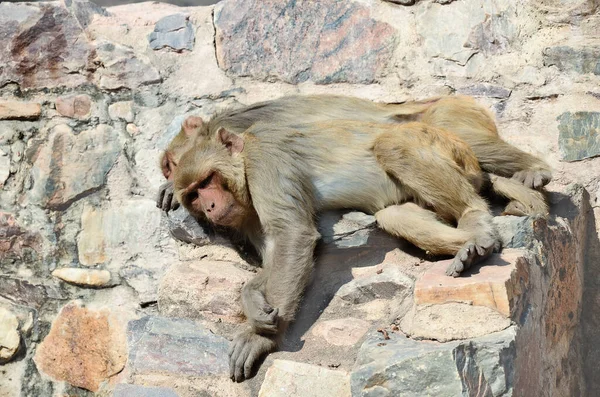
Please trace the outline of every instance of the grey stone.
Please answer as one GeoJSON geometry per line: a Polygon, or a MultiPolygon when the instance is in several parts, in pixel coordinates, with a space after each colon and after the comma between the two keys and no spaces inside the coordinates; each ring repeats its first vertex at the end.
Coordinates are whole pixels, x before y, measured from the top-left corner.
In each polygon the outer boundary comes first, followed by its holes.
{"type": "Polygon", "coordinates": [[[119,272],[119,276],[131,287],[137,292],[140,305],[144,306],[146,304],[158,301],[158,276],[154,271],[133,265],[122,267],[119,272]]]}
{"type": "Polygon", "coordinates": [[[557,66],[559,70],[566,71],[573,71],[579,73],[592,73],[600,76],[600,46],[589,44],[580,46],[558,46],[545,48],[543,52],[543,57],[544,65],[549,66],[557,66]]]}
{"type": "Polygon", "coordinates": [[[413,5],[415,4],[417,0],[384,0],[391,3],[403,5],[408,6],[413,5]]]}
{"type": "Polygon", "coordinates": [[[498,216],[493,219],[500,237],[503,248],[531,248],[534,242],[533,235],[533,219],[529,217],[505,216],[498,216]]]}
{"type": "Polygon", "coordinates": [[[558,117],[559,141],[559,148],[563,159],[569,161],[575,161],[600,155],[600,112],[565,112],[558,117]]]}
{"type": "Polygon", "coordinates": [[[338,247],[342,248],[347,247],[356,247],[366,244],[370,233],[375,227],[376,221],[374,216],[368,215],[361,212],[351,211],[353,212],[331,211],[320,215],[318,227],[324,243],[333,243],[338,247]]]}
{"type": "Polygon", "coordinates": [[[106,41],[100,41],[96,47],[97,61],[102,62],[103,68],[99,69],[95,75],[99,87],[105,89],[134,88],[145,85],[154,84],[161,82],[161,78],[158,70],[151,65],[149,61],[140,57],[131,49],[122,45],[113,43],[106,41]]]}
{"type": "MultiPolygon", "coordinates": [[[[486,55],[491,55],[500,53],[509,48],[515,39],[519,37],[519,32],[514,16],[506,12],[485,16],[485,20],[481,23],[473,27],[465,45],[466,47],[470,47],[478,50],[486,55]]],[[[445,4],[441,0],[437,3],[445,4]]],[[[445,0],[447,4],[450,1],[445,0]]]]}
{"type": "Polygon", "coordinates": [[[510,96],[512,91],[503,87],[489,84],[481,83],[483,84],[476,84],[471,86],[459,88],[458,93],[466,95],[475,96],[496,98],[501,99],[505,99],[510,96]]]}
{"type": "Polygon", "coordinates": [[[220,375],[228,373],[229,361],[227,353],[228,341],[222,337],[215,335],[205,328],[191,321],[182,319],[173,319],[151,316],[147,316],[137,320],[130,321],[128,325],[127,336],[129,348],[128,366],[132,374],[140,374],[158,372],[165,374],[174,374],[200,376],[220,375]]]}
{"type": "Polygon", "coordinates": [[[167,47],[175,51],[180,52],[184,50],[192,50],[194,45],[194,30],[193,26],[189,21],[189,16],[182,14],[173,14],[163,18],[156,23],[154,31],[149,36],[149,43],[151,48],[155,50],[161,49],[167,47]]]}
{"type": "Polygon", "coordinates": [[[59,86],[75,87],[87,82],[94,68],[89,61],[92,57],[93,49],[79,23],[60,2],[28,3],[16,3],[2,2],[0,6],[0,39],[3,44],[0,48],[0,56],[3,66],[0,70],[0,88],[11,81],[17,83],[23,88],[61,87],[59,86]]]}
{"type": "Polygon", "coordinates": [[[205,224],[200,223],[181,206],[177,210],[168,212],[168,217],[167,215],[169,231],[173,238],[185,242],[194,244],[200,246],[208,245],[211,241],[209,233],[209,226],[205,224]]]}
{"type": "Polygon", "coordinates": [[[84,131],[76,135],[65,125],[59,125],[51,132],[48,144],[41,147],[36,160],[31,170],[31,176],[33,180],[33,186],[28,195],[31,202],[40,204],[45,207],[55,209],[65,209],[75,200],[100,188],[105,184],[107,174],[114,164],[121,149],[121,144],[118,133],[111,127],[104,125],[99,125],[95,129],[84,131]]]}
{"type": "Polygon", "coordinates": [[[172,389],[164,387],[152,387],[130,384],[118,384],[115,388],[113,393],[113,397],[178,397],[178,394],[172,389]]]}
{"type": "Polygon", "coordinates": [[[342,83],[372,83],[381,75],[391,57],[395,43],[396,30],[390,25],[370,18],[369,9],[357,2],[344,2],[333,0],[325,0],[317,2],[265,2],[261,0],[251,0],[240,2],[236,0],[224,0],[215,7],[216,45],[218,64],[224,71],[236,76],[250,76],[257,79],[280,80],[294,84],[310,80],[319,84],[342,83]]]}
{"type": "Polygon", "coordinates": [[[336,294],[338,296],[344,300],[357,304],[371,301],[375,299],[390,299],[402,294],[405,296],[412,290],[413,280],[400,270],[392,267],[386,267],[381,273],[368,277],[361,278],[353,280],[341,287],[336,294]]]}
{"type": "Polygon", "coordinates": [[[87,28],[95,15],[108,16],[110,15],[105,9],[98,5],[90,1],[86,0],[64,0],[65,6],[72,12],[75,17],[79,22],[83,28],[87,28]]]}
{"type": "Polygon", "coordinates": [[[31,283],[26,280],[10,277],[0,276],[0,296],[14,303],[37,309],[41,308],[49,299],[54,300],[63,300],[68,298],[59,288],[31,283]]]}
{"type": "Polygon", "coordinates": [[[512,391],[513,365],[516,353],[514,344],[515,332],[514,327],[503,331],[469,341],[442,343],[418,342],[396,333],[389,333],[389,339],[385,340],[380,333],[371,333],[360,348],[354,369],[351,374],[351,387],[353,396],[419,396],[428,395],[444,397],[452,397],[462,395],[495,396],[510,395],[512,391]]]}

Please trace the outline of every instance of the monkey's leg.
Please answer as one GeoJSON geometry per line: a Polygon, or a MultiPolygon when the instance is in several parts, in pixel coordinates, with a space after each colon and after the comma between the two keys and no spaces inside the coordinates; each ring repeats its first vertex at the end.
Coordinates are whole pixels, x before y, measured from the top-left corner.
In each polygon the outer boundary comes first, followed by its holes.
{"type": "Polygon", "coordinates": [[[399,205],[393,205],[379,211],[375,214],[379,227],[392,235],[403,238],[431,254],[438,255],[455,255],[465,244],[472,237],[470,232],[452,227],[442,222],[435,213],[421,207],[414,203],[409,202],[399,205]]]}
{"type": "Polygon", "coordinates": [[[510,200],[503,213],[505,215],[528,216],[548,216],[548,207],[543,193],[526,187],[521,183],[515,180],[494,175],[490,175],[490,180],[492,187],[494,193],[510,200]]]}
{"type": "Polygon", "coordinates": [[[395,178],[420,203],[426,204],[444,219],[457,220],[458,229],[468,234],[469,238],[456,254],[454,261],[447,270],[447,274],[455,276],[478,261],[486,257],[499,247],[499,240],[487,204],[477,193],[458,166],[436,151],[428,147],[426,139],[421,141],[421,146],[417,146],[412,140],[413,147],[407,146],[401,134],[383,134],[377,140],[373,149],[378,161],[387,173],[395,178]]]}
{"type": "Polygon", "coordinates": [[[529,188],[536,189],[540,189],[544,186],[549,183],[552,178],[552,173],[550,168],[544,161],[513,146],[501,139],[482,135],[465,138],[461,136],[471,147],[478,159],[483,170],[490,173],[505,177],[511,177],[529,188]]]}

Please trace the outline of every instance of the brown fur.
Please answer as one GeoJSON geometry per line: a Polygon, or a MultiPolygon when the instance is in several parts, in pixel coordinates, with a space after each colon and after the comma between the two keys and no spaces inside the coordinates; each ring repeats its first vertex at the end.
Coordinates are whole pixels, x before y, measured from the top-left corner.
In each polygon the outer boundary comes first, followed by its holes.
{"type": "Polygon", "coordinates": [[[242,303],[251,326],[235,338],[230,351],[231,378],[239,381],[250,376],[253,364],[263,354],[274,350],[287,324],[292,321],[312,269],[314,248],[319,237],[315,222],[317,213],[327,209],[353,208],[375,214],[380,226],[391,233],[407,239],[426,251],[456,255],[446,273],[455,276],[500,246],[486,202],[476,193],[482,177],[478,162],[470,147],[448,131],[419,122],[386,124],[351,121],[327,121],[295,125],[256,124],[240,135],[221,130],[211,139],[198,140],[192,149],[184,154],[174,174],[174,186],[177,197],[189,211],[224,226],[234,226],[255,244],[263,259],[263,271],[242,290],[242,303]],[[421,221],[413,227],[406,227],[414,220],[421,221]],[[456,228],[449,226],[445,221],[456,224],[456,228]],[[408,202],[420,203],[420,208],[408,202]]]}
{"type": "MultiPolygon", "coordinates": [[[[506,212],[511,214],[516,206],[525,215],[546,215],[548,211],[547,205],[543,195],[537,193],[531,188],[539,189],[549,182],[551,175],[549,167],[541,160],[516,148],[500,139],[492,115],[472,98],[463,96],[438,97],[419,101],[411,101],[399,104],[382,104],[362,99],[328,95],[316,95],[314,96],[291,96],[259,103],[239,109],[226,111],[218,114],[205,123],[199,123],[195,129],[183,128],[178,136],[172,141],[161,159],[164,174],[167,179],[176,167],[180,156],[191,147],[192,140],[202,140],[213,137],[218,129],[224,127],[232,133],[241,133],[256,123],[268,123],[289,124],[301,122],[314,122],[330,120],[352,120],[382,123],[405,123],[411,121],[420,121],[429,125],[442,128],[462,140],[471,147],[484,171],[504,178],[491,178],[492,183],[501,183],[507,178],[514,178],[521,182],[522,187],[515,185],[501,193],[501,189],[493,187],[493,191],[507,197],[511,202],[506,212]]],[[[177,204],[172,202],[173,195],[171,183],[167,182],[159,189],[158,206],[166,210],[177,204]]]]}

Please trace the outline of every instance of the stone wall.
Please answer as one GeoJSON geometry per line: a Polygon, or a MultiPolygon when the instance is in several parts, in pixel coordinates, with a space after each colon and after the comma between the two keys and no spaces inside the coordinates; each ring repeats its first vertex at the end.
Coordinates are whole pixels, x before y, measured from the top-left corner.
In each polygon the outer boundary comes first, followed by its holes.
{"type": "Polygon", "coordinates": [[[142,396],[319,396],[322,391],[335,396],[456,395],[514,396],[600,395],[596,366],[600,359],[600,266],[600,3],[596,0],[511,1],[507,0],[333,1],[225,0],[213,6],[182,8],[157,2],[103,8],[84,0],[0,4],[0,323],[0,396],[142,396]],[[548,220],[496,216],[506,249],[470,276],[451,281],[438,275],[444,264],[375,229],[373,218],[359,213],[329,214],[323,218],[314,280],[282,352],[269,356],[254,379],[238,385],[228,379],[227,341],[242,323],[237,291],[256,271],[254,257],[222,237],[205,231],[179,211],[167,217],[155,207],[154,197],[162,181],[157,158],[188,114],[209,117],[217,110],[290,94],[343,93],[384,102],[458,93],[474,96],[495,114],[503,139],[548,161],[556,171],[548,188],[553,212],[548,220]]]}

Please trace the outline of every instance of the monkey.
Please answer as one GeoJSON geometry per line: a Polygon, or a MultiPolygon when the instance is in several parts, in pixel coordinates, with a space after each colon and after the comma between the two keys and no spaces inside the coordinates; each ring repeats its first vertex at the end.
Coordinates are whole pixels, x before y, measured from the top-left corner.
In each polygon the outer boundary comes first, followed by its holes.
{"type": "Polygon", "coordinates": [[[249,320],[247,327],[234,338],[229,350],[231,379],[238,382],[251,377],[254,364],[264,355],[276,350],[286,328],[293,319],[312,270],[314,248],[320,236],[316,227],[316,218],[321,211],[351,208],[374,214],[380,227],[391,234],[401,237],[434,254],[449,254],[455,256],[445,273],[454,277],[500,248],[499,239],[487,203],[477,192],[482,176],[480,162],[469,145],[448,131],[420,122],[382,124],[366,122],[333,120],[289,125],[258,122],[240,135],[220,126],[213,139],[201,139],[182,155],[173,174],[173,184],[176,198],[192,215],[204,217],[213,224],[232,228],[246,235],[262,256],[263,270],[242,288],[242,305],[249,320]],[[248,307],[263,314],[247,313],[248,307]]]}
{"type": "Polygon", "coordinates": [[[192,116],[184,122],[181,131],[171,142],[161,158],[161,166],[167,182],[160,187],[156,206],[166,211],[177,208],[178,204],[174,199],[171,174],[177,166],[178,158],[188,149],[193,141],[212,137],[221,126],[234,133],[241,133],[257,122],[276,122],[283,124],[301,121],[307,122],[343,119],[384,123],[399,123],[418,121],[450,131],[470,145],[478,159],[483,170],[489,173],[488,182],[494,193],[509,200],[503,214],[547,216],[548,208],[545,197],[539,190],[552,179],[550,167],[542,160],[508,144],[499,137],[492,115],[472,98],[465,96],[438,97],[396,104],[383,104],[357,98],[329,95],[291,96],[259,103],[239,109],[221,112],[205,123],[201,118],[192,116]]]}

